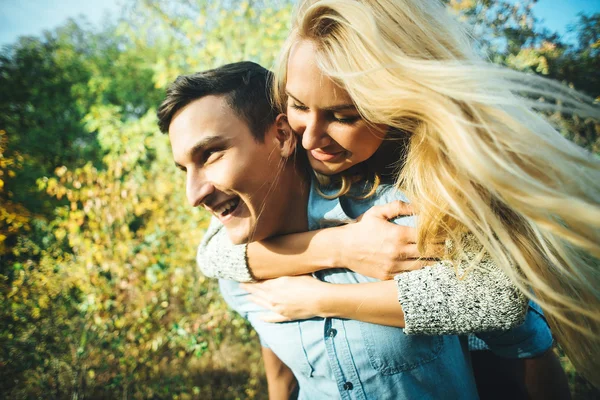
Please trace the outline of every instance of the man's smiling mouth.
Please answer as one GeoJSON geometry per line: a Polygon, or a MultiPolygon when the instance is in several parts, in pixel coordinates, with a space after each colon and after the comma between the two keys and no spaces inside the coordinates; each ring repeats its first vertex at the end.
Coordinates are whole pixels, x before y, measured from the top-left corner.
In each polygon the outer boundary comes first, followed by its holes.
{"type": "Polygon", "coordinates": [[[214,209],[213,213],[221,220],[234,213],[240,203],[240,197],[236,197],[229,200],[220,205],[219,207],[214,209]]]}

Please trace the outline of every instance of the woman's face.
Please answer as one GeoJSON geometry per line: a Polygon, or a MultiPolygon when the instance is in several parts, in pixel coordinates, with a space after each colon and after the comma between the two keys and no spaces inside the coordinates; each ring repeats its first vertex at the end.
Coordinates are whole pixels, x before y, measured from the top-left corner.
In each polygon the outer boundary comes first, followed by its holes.
{"type": "Polygon", "coordinates": [[[307,150],[309,162],[314,170],[325,175],[337,174],[371,157],[382,143],[387,126],[367,124],[360,116],[347,92],[322,73],[316,64],[314,46],[311,41],[300,41],[292,49],[288,63],[286,91],[288,96],[287,113],[291,127],[302,139],[302,146],[307,150]]]}

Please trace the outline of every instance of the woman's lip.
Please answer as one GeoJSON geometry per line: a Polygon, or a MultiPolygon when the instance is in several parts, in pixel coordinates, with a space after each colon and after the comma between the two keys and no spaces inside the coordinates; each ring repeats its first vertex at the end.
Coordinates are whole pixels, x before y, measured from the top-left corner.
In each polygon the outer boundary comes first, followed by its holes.
{"type": "Polygon", "coordinates": [[[344,153],[344,151],[340,151],[333,153],[325,152],[318,150],[310,150],[310,155],[315,159],[319,161],[330,161],[334,159],[343,153],[344,153]]]}

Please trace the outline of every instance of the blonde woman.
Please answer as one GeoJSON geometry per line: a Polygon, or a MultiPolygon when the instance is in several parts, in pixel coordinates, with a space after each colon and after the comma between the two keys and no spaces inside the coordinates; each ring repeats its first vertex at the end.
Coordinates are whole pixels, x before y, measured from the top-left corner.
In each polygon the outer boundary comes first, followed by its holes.
{"type": "MultiPolygon", "coordinates": [[[[280,103],[286,105],[291,128],[301,135],[313,170],[327,175],[343,173],[370,157],[369,152],[348,152],[346,137],[336,135],[335,126],[322,121],[328,110],[317,109],[318,98],[305,100],[293,90],[303,90],[302,82],[291,88],[294,71],[302,71],[302,56],[295,67],[290,60],[301,52],[308,66],[312,59],[324,77],[331,80],[338,97],[349,101],[348,115],[367,127],[361,148],[366,149],[377,138],[405,135],[409,142],[399,168],[396,184],[409,198],[419,218],[417,244],[421,251],[442,239],[452,240],[454,254],[462,254],[464,233],[468,232],[475,236],[487,253],[523,293],[540,303],[550,320],[555,335],[577,368],[596,386],[600,386],[600,366],[597,360],[600,348],[600,161],[563,137],[533,109],[557,109],[599,119],[600,113],[590,100],[554,82],[497,67],[479,60],[463,30],[438,1],[395,0],[365,1],[304,1],[298,9],[291,34],[283,50],[275,94],[280,103]]],[[[344,189],[351,186],[352,178],[342,179],[344,189]]]]}
{"type": "MultiPolygon", "coordinates": [[[[302,136],[313,169],[324,174],[344,173],[362,161],[372,160],[368,154],[347,153],[342,140],[331,130],[311,132],[311,118],[300,124],[292,111],[304,111],[311,117],[333,110],[314,110],[286,95],[288,80],[288,61],[294,52],[308,47],[319,70],[335,84],[335,91],[341,96],[347,95],[361,122],[372,128],[365,134],[383,139],[405,134],[409,142],[399,169],[397,185],[410,199],[419,217],[417,244],[424,254],[430,244],[449,238],[456,258],[462,253],[464,232],[469,232],[476,237],[491,258],[528,297],[534,294],[551,321],[554,333],[579,371],[583,373],[596,385],[600,384],[596,356],[599,348],[600,292],[598,288],[600,247],[600,164],[598,160],[562,137],[549,123],[531,110],[556,108],[548,99],[560,99],[561,111],[598,118],[598,110],[576,99],[589,100],[553,82],[507,70],[483,62],[474,53],[468,37],[438,1],[330,1],[304,1],[298,9],[291,34],[282,54],[276,94],[282,104],[307,108],[288,111],[291,125],[302,136]],[[341,145],[329,147],[315,140],[320,133],[322,141],[341,145]],[[547,102],[535,101],[543,96],[547,102]]],[[[352,178],[341,179],[343,191],[351,185],[352,178]]]]}

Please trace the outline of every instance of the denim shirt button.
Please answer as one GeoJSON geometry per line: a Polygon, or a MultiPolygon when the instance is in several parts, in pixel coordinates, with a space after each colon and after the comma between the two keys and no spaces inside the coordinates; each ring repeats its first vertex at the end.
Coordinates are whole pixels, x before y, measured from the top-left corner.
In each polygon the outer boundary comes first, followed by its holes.
{"type": "Polygon", "coordinates": [[[329,338],[334,338],[336,336],[337,332],[337,330],[333,328],[329,328],[327,332],[327,336],[331,337],[329,338]]]}
{"type": "Polygon", "coordinates": [[[350,382],[346,382],[345,384],[344,382],[343,389],[346,390],[352,390],[353,388],[353,384],[350,382]]]}

